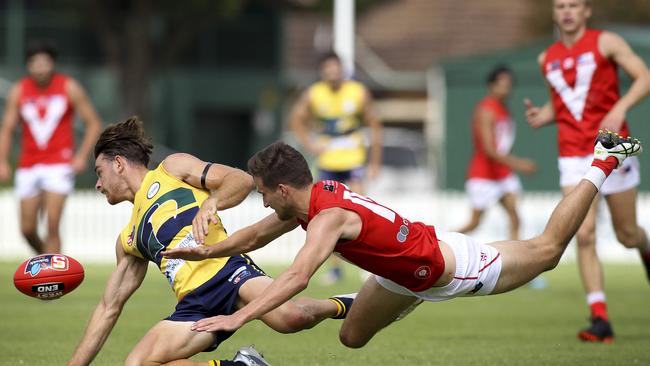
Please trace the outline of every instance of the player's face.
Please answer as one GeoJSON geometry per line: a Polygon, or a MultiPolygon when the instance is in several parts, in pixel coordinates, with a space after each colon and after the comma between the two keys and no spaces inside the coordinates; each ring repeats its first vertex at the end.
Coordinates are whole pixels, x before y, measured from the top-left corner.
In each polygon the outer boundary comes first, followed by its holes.
{"type": "Polygon", "coordinates": [[[262,195],[264,207],[271,207],[275,212],[280,220],[287,220],[293,217],[293,212],[289,206],[280,186],[274,188],[265,187],[260,177],[254,177],[254,181],[257,187],[257,191],[262,195]]]}
{"type": "Polygon", "coordinates": [[[508,73],[500,73],[497,77],[495,81],[492,83],[491,88],[493,94],[500,98],[507,98],[512,91],[513,83],[512,76],[508,73]]]}
{"type": "Polygon", "coordinates": [[[39,84],[47,84],[49,81],[54,71],[54,60],[46,53],[37,53],[29,58],[27,62],[27,71],[31,78],[39,84]]]}
{"type": "Polygon", "coordinates": [[[577,31],[586,26],[587,21],[591,15],[591,9],[585,0],[554,0],[553,13],[553,19],[562,32],[567,33],[572,33],[577,31]]]}
{"type": "Polygon", "coordinates": [[[321,80],[329,83],[335,85],[339,84],[343,79],[343,72],[341,62],[334,58],[323,61],[320,67],[321,80]]]}
{"type": "Polygon", "coordinates": [[[124,189],[125,184],[121,178],[119,172],[115,159],[111,159],[100,153],[95,162],[95,171],[98,178],[95,187],[99,192],[105,195],[109,204],[113,205],[123,201],[126,199],[122,193],[124,189]]]}

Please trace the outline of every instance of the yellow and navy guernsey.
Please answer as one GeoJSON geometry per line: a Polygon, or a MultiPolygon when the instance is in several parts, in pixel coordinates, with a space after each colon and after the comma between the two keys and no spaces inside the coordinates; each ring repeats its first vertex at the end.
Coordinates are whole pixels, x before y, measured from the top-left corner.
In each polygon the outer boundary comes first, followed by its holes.
{"type": "MultiPolygon", "coordinates": [[[[173,176],[160,164],[156,169],[148,172],[135,196],[132,216],[129,223],[120,234],[122,245],[127,254],[133,255],[156,263],[171,285],[179,301],[187,294],[214,277],[226,264],[231,257],[213,258],[200,261],[186,261],[179,259],[166,259],[160,254],[163,250],[197,245],[192,234],[192,222],[202,203],[209,195],[208,191],[198,189],[173,176]]],[[[213,245],[228,237],[220,219],[218,225],[212,225],[206,240],[207,245],[213,245]]]]}
{"type": "Polygon", "coordinates": [[[345,80],[339,89],[333,90],[328,83],[321,81],[312,85],[308,91],[310,106],[312,113],[317,119],[316,129],[319,135],[319,142],[326,146],[326,151],[319,155],[317,165],[319,169],[330,171],[345,171],[362,167],[366,160],[366,152],[363,135],[360,130],[362,125],[361,117],[365,95],[365,89],[362,84],[355,81],[345,80]]]}

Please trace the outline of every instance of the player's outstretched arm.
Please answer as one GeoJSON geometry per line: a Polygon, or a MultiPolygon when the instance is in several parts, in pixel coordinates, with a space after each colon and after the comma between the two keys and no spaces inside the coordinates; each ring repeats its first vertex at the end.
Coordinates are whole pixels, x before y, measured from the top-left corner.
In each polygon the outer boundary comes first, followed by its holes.
{"type": "Polygon", "coordinates": [[[496,118],[493,112],[489,109],[481,108],[478,112],[478,133],[484,150],[487,156],[491,159],[506,165],[516,171],[527,175],[535,173],[537,168],[535,162],[529,159],[518,157],[509,153],[504,154],[497,151],[494,133],[494,126],[496,122],[496,118]]]}
{"type": "Polygon", "coordinates": [[[291,111],[288,124],[289,128],[296,138],[299,144],[310,153],[313,155],[318,155],[323,152],[323,147],[313,142],[311,137],[308,124],[312,114],[310,108],[310,102],[309,89],[303,93],[298,101],[294,105],[291,111]]]}
{"type": "Polygon", "coordinates": [[[528,123],[531,127],[535,128],[539,128],[549,124],[553,122],[555,117],[554,111],[550,101],[546,102],[542,107],[535,106],[530,99],[526,98],[524,100],[524,105],[526,109],[525,115],[528,123]]]}
{"type": "Polygon", "coordinates": [[[85,133],[81,144],[73,159],[72,166],[76,174],[86,169],[89,155],[101,132],[102,124],[100,119],[82,86],[76,80],[70,79],[66,84],[66,92],[85,126],[85,133]]]}
{"type": "Polygon", "coordinates": [[[117,265],[109,280],[104,292],[103,296],[92,315],[82,338],[67,366],[89,365],[100,350],[118,319],[124,304],[140,285],[144,279],[147,269],[147,261],[125,253],[118,237],[116,249],[117,265]]]}
{"type": "Polygon", "coordinates": [[[262,247],[266,245],[280,236],[296,228],[298,224],[296,220],[280,220],[275,213],[274,213],[254,224],[239,230],[224,240],[214,245],[202,245],[194,247],[190,247],[176,248],[164,251],[160,254],[167,258],[177,258],[194,261],[210,258],[226,257],[249,252],[262,247]]]}
{"type": "Polygon", "coordinates": [[[373,100],[367,88],[365,91],[363,112],[363,119],[370,129],[370,157],[368,167],[368,175],[370,179],[376,178],[379,172],[382,162],[383,134],[383,126],[373,107],[373,100]]]}
{"type": "Polygon", "coordinates": [[[200,320],[193,325],[192,329],[198,331],[215,331],[219,330],[230,331],[236,330],[251,320],[258,318],[284,303],[305,289],[314,273],[331,254],[346,228],[346,210],[334,208],[322,211],[310,222],[307,228],[306,242],[297,255],[292,265],[275,279],[264,291],[261,295],[230,316],[218,316],[200,320]]]}
{"type": "Polygon", "coordinates": [[[627,111],[646,97],[650,92],[650,72],[643,60],[636,54],[625,40],[617,34],[610,32],[603,32],[599,38],[599,48],[604,56],[610,58],[626,72],[633,81],[626,93],[621,97],[603,119],[600,126],[601,129],[608,129],[615,132],[619,132],[625,118],[627,111]]]}
{"type": "Polygon", "coordinates": [[[183,153],[177,153],[169,156],[163,161],[164,168],[172,175],[195,187],[210,190],[210,197],[203,202],[199,211],[193,221],[193,234],[197,243],[203,244],[208,232],[209,223],[218,224],[216,215],[219,210],[224,210],[235,206],[243,201],[254,187],[254,182],[250,175],[239,169],[220,164],[207,163],[189,154],[183,153]]]}
{"type": "Polygon", "coordinates": [[[15,84],[10,91],[5,104],[5,108],[0,129],[0,181],[5,181],[9,180],[11,175],[9,161],[9,157],[11,149],[13,133],[19,121],[18,103],[20,92],[20,86],[15,84]]]}

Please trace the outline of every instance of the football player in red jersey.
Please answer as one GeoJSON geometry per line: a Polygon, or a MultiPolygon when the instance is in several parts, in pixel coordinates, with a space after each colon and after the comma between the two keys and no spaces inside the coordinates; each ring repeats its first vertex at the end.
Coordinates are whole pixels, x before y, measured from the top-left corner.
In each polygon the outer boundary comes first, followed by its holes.
{"type": "MultiPolygon", "coordinates": [[[[553,17],[560,34],[560,40],[552,45],[539,56],[538,61],[551,93],[551,100],[540,108],[525,100],[528,122],[532,127],[537,128],[556,121],[558,130],[560,185],[565,196],[573,190],[590,164],[592,157],[591,143],[600,129],[605,128],[617,132],[623,136],[630,136],[625,116],[629,109],[643,99],[650,91],[650,74],[643,61],[620,36],[615,33],[588,28],[587,23],[591,15],[591,5],[589,0],[553,0],[553,17]],[[625,94],[619,95],[619,83],[617,72],[619,66],[630,76],[633,82],[625,94]]],[[[636,158],[626,160],[625,165],[611,175],[600,191],[608,205],[617,239],[626,247],[638,249],[650,280],[650,244],[645,230],[638,225],[636,215],[636,205],[637,187],[640,181],[639,163],[636,158]]],[[[578,263],[582,280],[591,314],[591,325],[577,334],[579,338],[586,341],[609,342],[613,340],[613,333],[607,313],[603,282],[603,271],[596,252],[596,211],[598,200],[594,200],[592,207],[577,233],[578,263]]]]}
{"type": "Polygon", "coordinates": [[[22,122],[21,152],[15,178],[15,189],[20,201],[20,224],[22,234],[31,247],[38,253],[61,253],[61,241],[59,233],[59,225],[66,197],[74,188],[74,175],[85,170],[92,147],[100,132],[101,122],[94,108],[81,85],[73,78],[55,71],[55,64],[57,52],[53,45],[46,41],[34,41],[27,46],[26,59],[28,75],[13,86],[8,95],[0,132],[0,181],[7,181],[10,177],[10,166],[8,161],[11,149],[13,133],[19,122],[22,122]],[[77,150],[74,145],[73,116],[76,111],[85,125],[85,135],[77,150]],[[47,235],[44,241],[39,237],[37,231],[37,222],[38,214],[41,210],[47,215],[47,235]]]}
{"type": "Polygon", "coordinates": [[[310,279],[330,254],[336,252],[350,262],[372,273],[361,289],[341,328],[340,339],[344,345],[354,348],[362,347],[381,329],[400,317],[420,301],[441,301],[455,297],[496,294],[514,289],[530,281],[540,273],[556,266],[569,241],[580,225],[600,187],[608,175],[628,157],[640,153],[641,148],[637,140],[619,138],[610,132],[599,135],[592,166],[577,187],[558,204],[542,234],[530,240],[518,241],[513,240],[482,244],[463,234],[440,231],[429,225],[408,220],[389,208],[350,190],[341,183],[331,180],[314,183],[307,163],[299,152],[282,142],[274,143],[256,154],[248,161],[249,170],[266,207],[271,207],[275,212],[258,222],[235,233],[215,246],[172,249],[161,253],[166,257],[199,260],[251,251],[263,246],[300,225],[306,230],[306,240],[291,266],[276,278],[264,291],[262,295],[231,315],[201,319],[191,327],[198,331],[233,330],[281,305],[306,288],[310,279]]]}
{"type": "Polygon", "coordinates": [[[519,216],[517,210],[517,196],[521,189],[521,184],[515,172],[519,172],[527,175],[532,174],[536,171],[536,165],[532,160],[515,156],[510,152],[515,138],[515,124],[508,110],[506,103],[512,90],[514,76],[512,70],[504,65],[498,65],[490,71],[487,78],[488,92],[476,105],[472,120],[472,138],[474,150],[468,169],[465,187],[472,205],[472,214],[469,221],[457,231],[461,233],[467,233],[477,228],[486,209],[498,202],[506,210],[510,223],[510,239],[519,239],[519,216]]]}

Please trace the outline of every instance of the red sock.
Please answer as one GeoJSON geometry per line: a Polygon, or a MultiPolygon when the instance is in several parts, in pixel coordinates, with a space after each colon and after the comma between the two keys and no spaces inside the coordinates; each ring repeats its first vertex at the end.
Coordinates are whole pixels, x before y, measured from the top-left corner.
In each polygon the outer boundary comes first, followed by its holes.
{"type": "Polygon", "coordinates": [[[597,167],[602,170],[605,174],[607,176],[609,176],[613,170],[617,167],[618,163],[618,159],[612,156],[608,156],[605,160],[594,159],[591,165],[597,167]]]}
{"type": "Polygon", "coordinates": [[[601,301],[599,301],[590,305],[591,312],[592,318],[596,319],[595,318],[599,317],[607,321],[608,321],[608,316],[606,307],[606,303],[601,301]]]}

